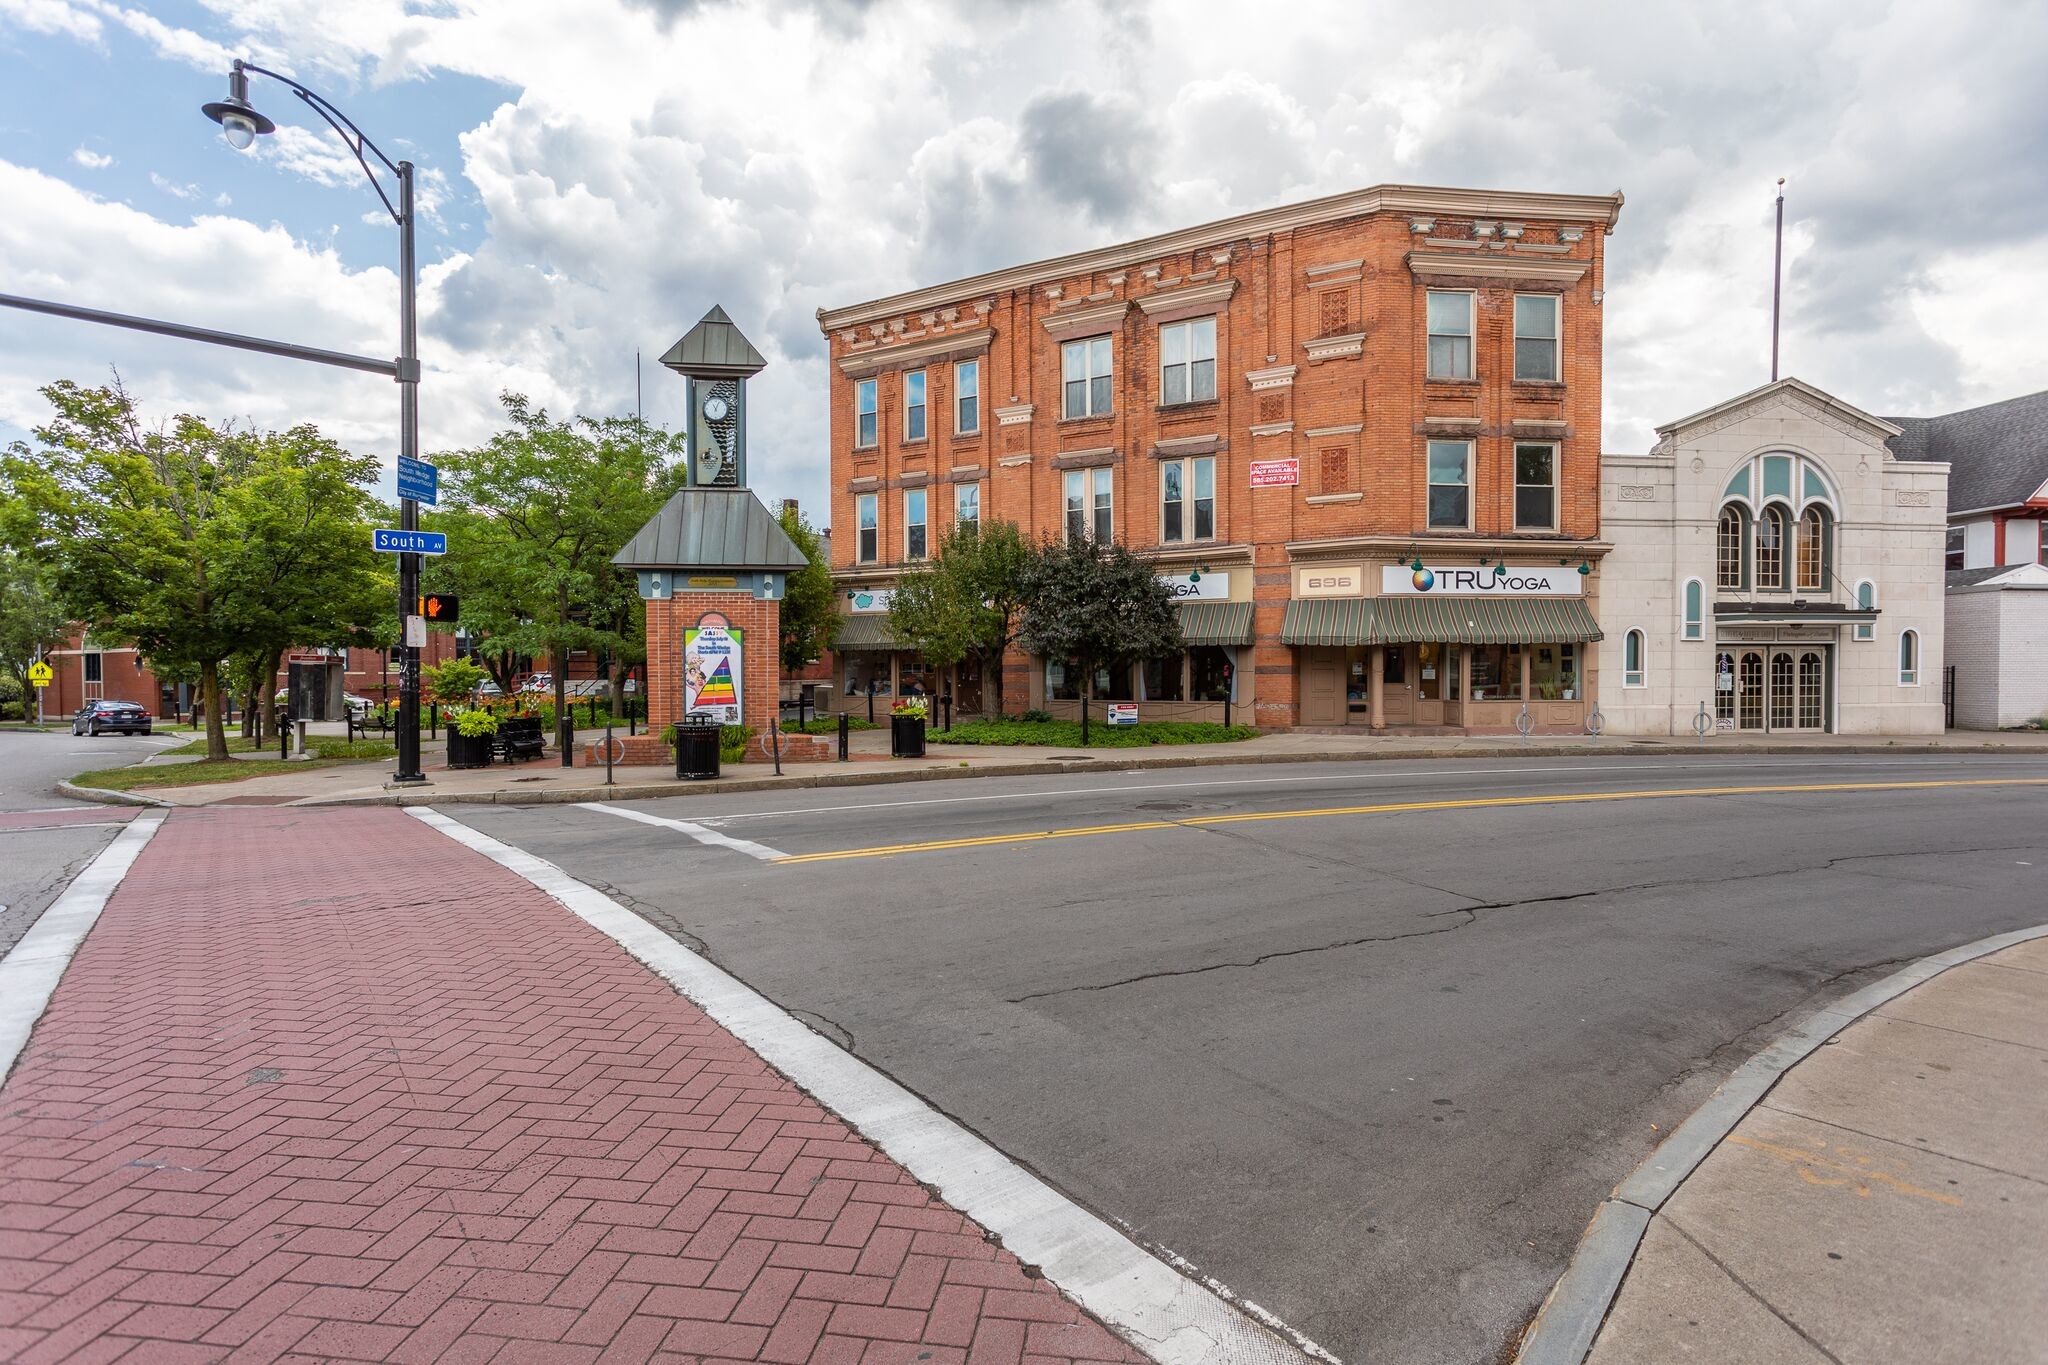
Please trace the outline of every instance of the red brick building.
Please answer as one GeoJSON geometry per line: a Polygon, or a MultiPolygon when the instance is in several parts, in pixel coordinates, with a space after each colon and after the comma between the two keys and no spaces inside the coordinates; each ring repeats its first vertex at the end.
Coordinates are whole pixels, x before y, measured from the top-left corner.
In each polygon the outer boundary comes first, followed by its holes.
{"type": "MultiPolygon", "coordinates": [[[[1109,536],[1151,559],[1181,597],[1188,654],[1095,679],[1096,698],[1138,701],[1147,717],[1219,716],[1225,694],[1260,725],[1510,728],[1525,707],[1537,729],[1578,729],[1596,700],[1599,490],[1604,242],[1623,205],[1620,197],[1378,186],[819,312],[830,349],[833,564],[850,609],[835,657],[835,691],[951,690],[972,710],[983,679],[937,675],[891,636],[887,587],[960,519],[1007,518],[1034,536],[1109,536]]],[[[1008,660],[1007,703],[1072,710],[1080,681],[1061,660],[1008,660]]]]}

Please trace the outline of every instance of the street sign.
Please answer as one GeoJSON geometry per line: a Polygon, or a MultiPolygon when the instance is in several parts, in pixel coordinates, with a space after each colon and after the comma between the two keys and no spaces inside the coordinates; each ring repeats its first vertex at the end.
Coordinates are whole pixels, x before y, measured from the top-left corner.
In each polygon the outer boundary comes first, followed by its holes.
{"type": "Polygon", "coordinates": [[[30,665],[28,673],[29,680],[32,686],[38,689],[44,688],[50,685],[53,679],[53,671],[49,663],[38,661],[30,665]]]}
{"type": "Polygon", "coordinates": [[[409,648],[424,648],[427,642],[426,622],[424,617],[416,614],[407,614],[404,619],[404,643],[409,648]]]}
{"type": "Polygon", "coordinates": [[[379,528],[373,531],[373,547],[377,552],[412,553],[440,555],[447,553],[447,538],[445,533],[421,532],[379,528]]]}
{"type": "Polygon", "coordinates": [[[438,477],[437,467],[424,461],[400,456],[397,469],[397,492],[402,499],[413,499],[429,505],[437,505],[438,477]]]}
{"type": "Polygon", "coordinates": [[[453,624],[459,620],[459,598],[453,594],[437,594],[426,594],[421,600],[421,613],[429,622],[453,624]]]}

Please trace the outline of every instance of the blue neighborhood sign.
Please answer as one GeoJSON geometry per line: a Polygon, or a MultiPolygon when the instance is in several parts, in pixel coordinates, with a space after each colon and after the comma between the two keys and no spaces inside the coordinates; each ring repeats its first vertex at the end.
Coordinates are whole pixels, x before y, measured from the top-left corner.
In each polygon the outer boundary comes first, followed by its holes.
{"type": "Polygon", "coordinates": [[[441,555],[447,552],[447,539],[445,533],[409,531],[382,528],[373,530],[373,548],[379,552],[412,553],[441,555]]]}
{"type": "Polygon", "coordinates": [[[424,461],[399,456],[397,470],[397,491],[400,498],[416,500],[431,506],[437,505],[438,479],[437,467],[424,461]]]}

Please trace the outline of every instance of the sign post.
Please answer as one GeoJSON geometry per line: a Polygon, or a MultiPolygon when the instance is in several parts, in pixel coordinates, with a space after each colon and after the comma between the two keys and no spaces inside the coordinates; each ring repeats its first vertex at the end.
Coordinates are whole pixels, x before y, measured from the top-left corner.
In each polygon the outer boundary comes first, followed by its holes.
{"type": "Polygon", "coordinates": [[[43,707],[44,691],[51,683],[53,676],[53,671],[48,663],[41,658],[41,652],[39,648],[37,660],[29,668],[29,680],[36,693],[36,722],[39,727],[44,723],[44,711],[43,707]]]}

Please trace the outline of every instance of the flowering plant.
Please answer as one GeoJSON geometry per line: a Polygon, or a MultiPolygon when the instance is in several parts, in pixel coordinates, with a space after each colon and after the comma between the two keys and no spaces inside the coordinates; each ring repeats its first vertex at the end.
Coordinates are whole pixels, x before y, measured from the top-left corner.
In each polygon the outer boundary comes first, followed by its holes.
{"type": "Polygon", "coordinates": [[[912,696],[896,700],[890,709],[893,716],[913,717],[922,720],[927,719],[929,715],[929,704],[926,698],[921,696],[912,696]]]}

